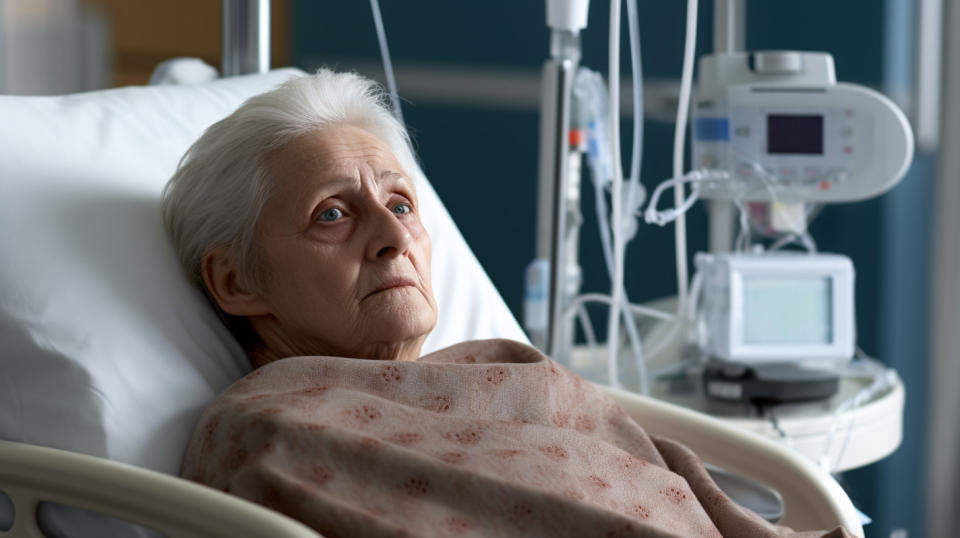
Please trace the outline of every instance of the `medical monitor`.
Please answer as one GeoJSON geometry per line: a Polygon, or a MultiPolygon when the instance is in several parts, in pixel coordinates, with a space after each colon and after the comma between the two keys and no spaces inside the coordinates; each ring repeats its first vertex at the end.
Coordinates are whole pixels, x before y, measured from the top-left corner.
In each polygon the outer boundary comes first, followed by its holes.
{"type": "Polygon", "coordinates": [[[775,201],[828,203],[868,199],[889,190],[904,176],[913,154],[913,135],[904,114],[892,101],[872,89],[854,84],[836,82],[832,57],[828,53],[777,51],[771,52],[713,54],[700,60],[700,76],[692,110],[692,168],[723,173],[723,178],[698,185],[701,198],[765,202],[775,201]]]}
{"type": "Polygon", "coordinates": [[[734,362],[763,362],[819,360],[846,360],[853,356],[854,347],[853,266],[846,256],[827,254],[785,253],[751,254],[742,253],[698,256],[698,267],[703,279],[703,297],[699,317],[701,326],[705,329],[702,347],[710,356],[734,362]]]}

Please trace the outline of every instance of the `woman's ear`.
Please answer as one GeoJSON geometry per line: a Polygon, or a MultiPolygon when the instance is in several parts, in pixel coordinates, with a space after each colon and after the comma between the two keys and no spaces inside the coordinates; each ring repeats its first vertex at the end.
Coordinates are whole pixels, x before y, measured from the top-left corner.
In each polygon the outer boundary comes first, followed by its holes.
{"type": "Polygon", "coordinates": [[[240,277],[239,268],[234,256],[224,247],[217,247],[207,252],[204,256],[201,263],[201,275],[208,291],[223,311],[234,316],[247,317],[268,314],[270,310],[260,294],[253,290],[248,289],[243,285],[240,277]]]}

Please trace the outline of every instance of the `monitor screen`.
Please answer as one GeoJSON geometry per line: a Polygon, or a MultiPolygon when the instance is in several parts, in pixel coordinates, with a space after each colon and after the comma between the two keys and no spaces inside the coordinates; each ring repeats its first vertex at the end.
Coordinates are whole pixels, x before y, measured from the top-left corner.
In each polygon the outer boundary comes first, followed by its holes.
{"type": "Polygon", "coordinates": [[[767,138],[768,154],[791,154],[822,155],[824,138],[824,117],[820,115],[767,115],[767,138]]]}
{"type": "Polygon", "coordinates": [[[820,275],[813,277],[743,277],[743,343],[749,345],[829,345],[833,343],[833,283],[829,276],[820,275]]]}

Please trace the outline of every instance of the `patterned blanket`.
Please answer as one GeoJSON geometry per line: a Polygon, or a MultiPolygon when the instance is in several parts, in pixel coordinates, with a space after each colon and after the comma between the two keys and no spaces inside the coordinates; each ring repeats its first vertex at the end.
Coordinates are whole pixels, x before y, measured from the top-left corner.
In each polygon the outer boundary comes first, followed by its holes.
{"type": "MultiPolygon", "coordinates": [[[[181,475],[256,502],[300,520],[328,537],[377,536],[599,536],[821,536],[825,533],[799,533],[771,525],[729,500],[714,484],[694,454],[678,443],[651,437],[605,394],[529,346],[505,340],[466,342],[426,356],[415,362],[390,362],[334,357],[297,357],[280,360],[257,369],[230,387],[206,410],[189,445],[181,475]]],[[[845,536],[841,528],[825,535],[845,536]]]]}

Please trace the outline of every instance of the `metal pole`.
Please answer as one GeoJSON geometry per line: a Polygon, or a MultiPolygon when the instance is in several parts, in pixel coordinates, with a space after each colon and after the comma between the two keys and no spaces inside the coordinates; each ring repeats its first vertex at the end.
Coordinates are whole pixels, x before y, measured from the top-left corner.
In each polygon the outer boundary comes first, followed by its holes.
{"type": "MultiPolygon", "coordinates": [[[[714,53],[731,53],[745,49],[745,5],[744,0],[714,0],[714,53]]],[[[730,201],[716,200],[711,200],[708,205],[709,225],[709,247],[711,252],[717,253],[730,251],[733,244],[735,213],[735,207],[730,201]]]]}
{"type": "Polygon", "coordinates": [[[568,236],[568,169],[570,114],[573,81],[579,61],[580,47],[579,35],[574,32],[562,30],[553,30],[551,36],[551,59],[544,63],[541,112],[538,225],[537,257],[550,260],[547,330],[542,343],[545,353],[559,360],[565,359],[561,355],[566,347],[562,338],[573,336],[563,329],[563,310],[568,302],[567,240],[568,236]]]}
{"type": "Polygon", "coordinates": [[[916,64],[916,99],[914,124],[916,144],[919,150],[930,152],[936,151],[939,145],[941,109],[941,82],[943,47],[943,0],[920,0],[918,8],[917,44],[915,52],[916,64]]]}
{"type": "Polygon", "coordinates": [[[252,73],[264,73],[270,69],[270,0],[222,0],[222,48],[221,71],[223,78],[252,73]]]}
{"type": "Polygon", "coordinates": [[[714,0],[714,53],[726,53],[739,51],[745,49],[745,7],[744,0],[714,0]]]}

